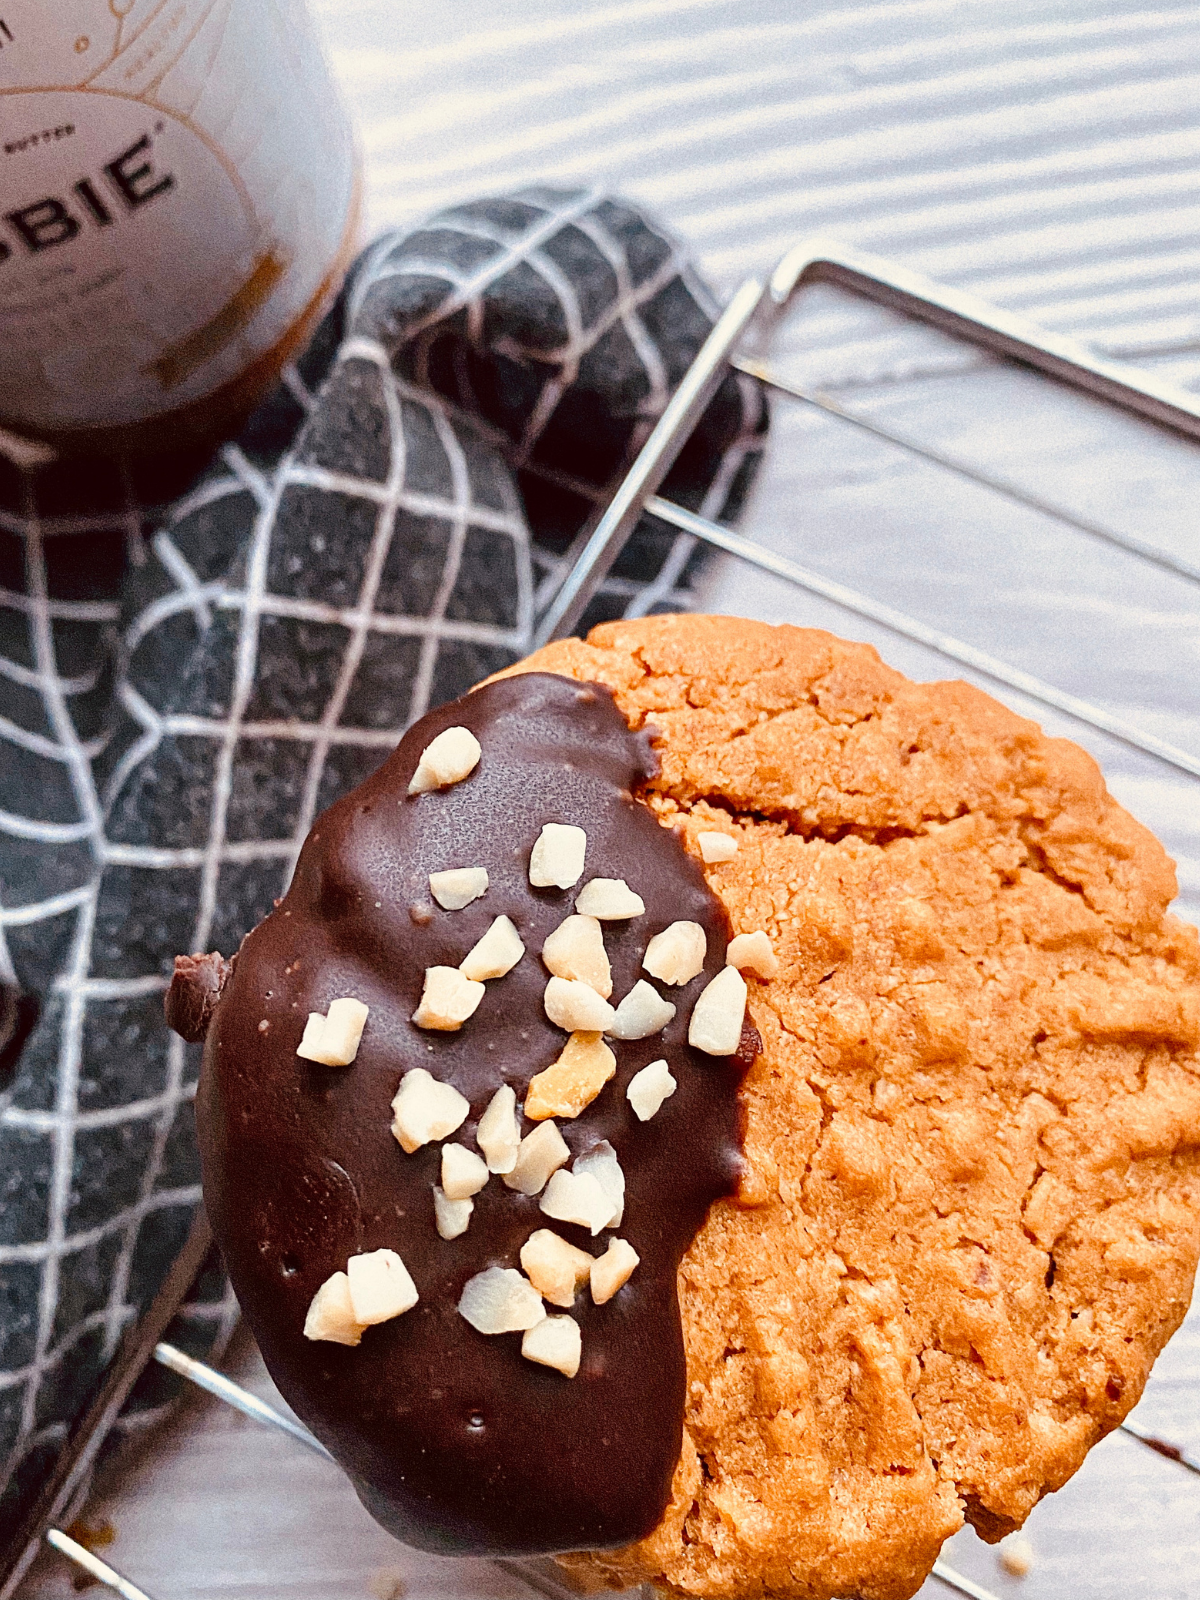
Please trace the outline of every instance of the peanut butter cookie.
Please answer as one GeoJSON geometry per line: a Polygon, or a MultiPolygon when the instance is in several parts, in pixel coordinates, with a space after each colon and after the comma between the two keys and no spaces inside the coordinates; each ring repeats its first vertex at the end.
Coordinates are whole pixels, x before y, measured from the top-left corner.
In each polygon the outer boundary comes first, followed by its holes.
{"type": "Polygon", "coordinates": [[[1173,865],[1155,839],[1110,797],[1092,758],[961,682],[911,684],[869,649],[816,632],[715,617],[672,616],[613,624],[543,650],[519,667],[608,684],[633,728],[652,722],[663,738],[647,801],[698,858],[736,933],[765,932],[778,975],[746,974],[763,1052],[744,1083],[747,1167],[737,1199],[716,1201],[678,1271],[689,1384],[683,1442],[669,1509],[651,1536],[618,1551],[566,1558],[580,1580],[597,1587],[652,1580],[677,1593],[735,1600],[766,1595],[900,1600],[918,1589],[945,1539],[968,1520],[990,1541],[1018,1526],[1043,1494],[1062,1485],[1139,1398],[1152,1362],[1186,1312],[1200,1245],[1200,957],[1196,931],[1167,912],[1176,888],[1173,865]]]}

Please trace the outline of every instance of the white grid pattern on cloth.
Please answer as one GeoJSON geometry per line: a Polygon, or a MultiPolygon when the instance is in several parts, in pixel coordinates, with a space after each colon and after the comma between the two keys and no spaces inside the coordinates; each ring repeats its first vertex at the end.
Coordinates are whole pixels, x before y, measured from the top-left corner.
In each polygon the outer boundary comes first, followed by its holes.
{"type": "MultiPolygon", "coordinates": [[[[60,1032],[49,1213],[45,1255],[42,1263],[35,1347],[25,1391],[21,1425],[22,1432],[33,1432],[41,1377],[47,1363],[57,1309],[59,1268],[66,1238],[66,1218],[74,1156],[80,1045],[85,1001],[77,985],[86,976],[95,906],[95,885],[80,905],[65,981],[65,1007],[60,1032]]],[[[42,536],[33,506],[26,541],[27,580],[34,607],[30,628],[44,703],[69,772],[81,820],[87,825],[89,843],[98,860],[103,816],[89,761],[80,746],[57,676],[54,641],[46,606],[48,587],[42,536]]]]}
{"type": "MultiPolygon", "coordinates": [[[[172,1036],[160,1080],[121,1104],[84,1108],[78,1098],[83,1043],[92,1003],[154,997],[167,987],[163,970],[131,970],[109,977],[90,970],[104,872],[122,868],[200,874],[189,948],[208,949],[219,910],[223,867],[270,865],[281,894],[318,807],[330,752],[346,749],[381,758],[429,704],[443,647],[461,644],[517,657],[526,650],[537,602],[564,562],[531,544],[514,485],[507,484],[500,507],[474,499],[467,450],[471,436],[502,443],[511,463],[527,459],[587,353],[619,322],[647,377],[629,449],[638,448],[668,397],[667,363],[641,317],[641,308],[686,269],[673,245],[658,268],[636,284],[624,248],[593,214],[601,195],[558,196],[527,228],[507,231],[475,216],[461,219],[463,233],[501,246],[472,276],[432,262],[450,286],[447,297],[420,325],[429,328],[464,306],[472,326],[481,328],[486,291],[517,262],[530,264],[558,300],[569,335],[565,344],[537,358],[548,375],[519,444],[477,417],[466,425],[448,405],[394,373],[388,349],[360,333],[344,341],[326,394],[353,363],[375,373],[387,422],[388,470],[383,480],[306,458],[303,436],[275,469],[262,471],[234,445],[222,451],[222,470],[179,500],[146,549],[139,510],[130,496],[118,513],[59,515],[39,529],[28,520],[0,514],[0,528],[21,533],[30,551],[41,552],[41,535],[108,531],[120,524],[136,558],[158,572],[160,590],[124,628],[125,660],[171,620],[189,616],[198,642],[226,615],[236,627],[234,680],[228,708],[215,716],[172,700],[173,683],[147,685],[124,673],[116,685],[116,703],[127,719],[126,744],[99,794],[91,766],[105,739],[76,736],[68,699],[94,689],[99,672],[57,677],[52,630],[56,620],[111,626],[119,612],[113,601],[51,599],[43,577],[27,594],[0,592],[0,604],[27,618],[42,644],[35,669],[8,662],[10,680],[54,697],[53,740],[43,741],[14,725],[12,738],[60,761],[78,786],[75,822],[0,815],[0,830],[50,844],[75,839],[90,846],[94,870],[83,883],[20,905],[0,904],[0,973],[12,974],[4,933],[69,913],[77,919],[69,960],[52,987],[63,1008],[53,1109],[0,1102],[0,1127],[48,1138],[53,1148],[49,1225],[44,1238],[0,1245],[0,1261],[37,1265],[41,1276],[33,1358],[0,1374],[0,1397],[23,1386],[22,1426],[0,1475],[0,1485],[27,1451],[62,1436],[64,1418],[37,1421],[43,1383],[85,1339],[100,1334],[105,1360],[136,1310],[129,1293],[134,1259],[145,1220],[175,1207],[188,1214],[200,1198],[196,1183],[160,1186],[175,1119],[196,1091],[186,1046],[172,1036]],[[295,491],[341,497],[369,509],[374,524],[356,593],[347,604],[279,591],[268,583],[268,566],[286,495],[295,491]],[[113,837],[104,820],[169,740],[202,741],[215,757],[204,842],[185,846],[113,837]],[[338,628],[344,633],[337,672],[319,715],[251,716],[263,619],[338,628]],[[229,810],[239,752],[247,740],[307,746],[296,817],[274,837],[228,838],[229,810]],[[134,1199],[93,1225],[71,1232],[67,1220],[77,1139],[93,1130],[126,1128],[136,1122],[152,1130],[134,1199]],[[450,530],[435,593],[420,615],[379,608],[380,579],[401,517],[435,519],[450,530]],[[387,727],[347,725],[342,714],[369,639],[417,642],[418,655],[408,700],[387,727]],[[508,626],[447,613],[472,531],[509,540],[516,576],[516,611],[508,626]],[[247,494],[255,507],[242,576],[200,577],[187,543],[189,521],[247,494]],[[571,279],[540,247],[567,225],[577,225],[611,268],[619,292],[588,325],[571,279]],[[55,1338],[61,1267],[72,1253],[113,1241],[118,1245],[105,1302],[55,1338]],[[445,494],[408,485],[404,405],[423,409],[444,453],[449,475],[445,494]]],[[[676,535],[650,584],[628,577],[611,578],[603,591],[619,610],[688,605],[685,577],[693,541],[676,535]]],[[[761,439],[756,393],[742,383],[744,428],[723,459],[700,509],[719,515],[734,480],[761,439]]],[[[358,296],[381,278],[418,270],[411,258],[389,272],[386,240],[359,271],[358,296]]],[[[226,1336],[236,1311],[226,1290],[216,1304],[193,1307],[189,1315],[226,1336]]],[[[303,414],[321,410],[299,374],[289,369],[284,386],[303,414]]],[[[578,485],[586,502],[604,498],[596,485],[578,485]]]]}
{"type": "MultiPolygon", "coordinates": [[[[435,308],[405,327],[405,342],[417,340],[427,327],[446,320],[459,310],[467,308],[473,332],[478,328],[483,292],[519,262],[541,255],[540,247],[563,228],[604,198],[601,190],[572,192],[559,207],[549,206],[528,229],[492,229],[485,235],[504,247],[501,255],[489,258],[473,273],[465,277],[449,263],[439,259],[406,258],[401,266],[380,270],[375,262],[384,260],[397,241],[386,235],[373,252],[349,300],[349,322],[353,328],[361,311],[365,293],[391,279],[420,274],[445,277],[453,286],[451,294],[435,308]]],[[[427,226],[443,227],[449,219],[456,228],[463,219],[453,212],[434,217],[427,226]]]]}
{"type": "MultiPolygon", "coordinates": [[[[9,946],[9,932],[75,914],[66,964],[53,981],[53,994],[64,1002],[58,1033],[52,1109],[27,1108],[0,1097],[0,1126],[48,1135],[51,1147],[48,1215],[44,1238],[0,1244],[0,1263],[29,1263],[40,1268],[34,1341],[30,1360],[0,1373],[0,1397],[17,1388],[23,1390],[19,1431],[0,1470],[2,1483],[25,1453],[64,1438],[69,1419],[60,1418],[38,1425],[37,1414],[43,1379],[68,1359],[80,1341],[102,1330],[104,1359],[108,1358],[135,1308],[111,1302],[80,1319],[56,1340],[61,1265],[67,1256],[96,1243],[112,1230],[112,1222],[70,1234],[67,1226],[76,1138],[79,1131],[157,1114],[166,1131],[180,1097],[159,1094],[134,1105],[87,1111],[78,1106],[82,1037],[89,998],[112,994],[113,985],[87,977],[103,850],[103,811],[91,765],[104,740],[80,738],[70,707],[71,698],[95,689],[102,668],[67,676],[58,670],[54,623],[64,621],[105,626],[117,620],[118,604],[109,600],[65,601],[51,597],[47,571],[46,538],[124,529],[130,559],[142,558],[140,508],[129,493],[121,510],[93,516],[40,517],[31,489],[21,518],[5,512],[4,531],[21,534],[27,592],[4,591],[0,604],[24,619],[34,669],[3,657],[3,676],[37,693],[53,737],[38,737],[5,719],[0,739],[57,763],[68,773],[77,820],[67,825],[7,812],[0,814],[0,833],[52,845],[75,840],[88,846],[83,880],[72,888],[15,904],[0,897],[0,977],[15,983],[18,971],[9,946]]],[[[152,1210],[197,1203],[198,1185],[145,1195],[123,1220],[133,1231],[152,1210]]],[[[217,1304],[192,1304],[190,1319],[215,1323],[210,1344],[219,1346],[232,1328],[235,1313],[225,1293],[217,1304]]],[[[119,987],[134,992],[162,992],[163,982],[159,977],[119,987]]]]}
{"type": "Polygon", "coordinates": [[[383,347],[359,337],[344,345],[340,361],[369,361],[379,372],[387,407],[392,468],[384,485],[287,457],[270,486],[258,484],[259,514],[247,558],[248,580],[239,588],[223,580],[201,585],[165,530],[156,537],[153,550],[171,575],[186,574],[179,587],[155,602],[130,625],[126,645],[134,645],[170,616],[189,610],[206,625],[212,614],[225,610],[239,615],[235,701],[227,718],[158,710],[127,680],[119,687],[123,703],[145,732],[116,770],[111,794],[166,735],[188,735],[220,741],[221,757],[208,842],[203,848],[167,848],[106,841],[105,861],[160,868],[201,866],[205,874],[192,938],[195,949],[205,945],[212,923],[216,872],[222,862],[280,859],[283,888],[315,812],[322,763],[333,745],[390,752],[408,725],[427,710],[438,644],[460,640],[520,653],[528,641],[532,620],[527,531],[515,498],[507,513],[472,502],[462,447],[444,404],[392,375],[383,347]],[[281,500],[295,486],[363,500],[376,509],[375,531],[360,591],[353,605],[343,606],[269,592],[264,572],[281,500]],[[348,637],[336,683],[320,719],[248,720],[244,713],[255,682],[257,626],[263,617],[311,621],[344,627],[348,637]],[[228,841],[223,834],[235,746],[242,739],[280,739],[312,745],[299,820],[286,838],[228,841]],[[453,530],[435,600],[425,616],[375,610],[376,594],[398,511],[445,520],[453,530]],[[460,568],[463,540],[471,527],[507,536],[517,550],[518,616],[512,628],[447,618],[444,613],[460,568]],[[365,639],[372,634],[421,640],[421,657],[404,717],[385,729],[338,725],[365,639]],[[399,408],[402,399],[421,406],[430,414],[452,469],[452,497],[405,489],[405,444],[399,408]]]}
{"type": "MultiPolygon", "coordinates": [[[[109,653],[104,636],[120,618],[120,602],[115,598],[62,599],[51,592],[46,546],[55,539],[121,533],[131,570],[147,561],[141,525],[151,510],[140,502],[127,475],[122,475],[120,501],[102,510],[44,515],[38,506],[35,479],[27,477],[20,508],[0,510],[0,530],[19,539],[23,552],[25,588],[0,590],[0,607],[24,634],[33,668],[0,651],[0,677],[36,694],[51,736],[41,735],[3,718],[0,741],[53,762],[69,775],[76,819],[70,823],[0,811],[0,834],[49,847],[77,841],[84,848],[73,887],[17,899],[0,875],[0,977],[15,983],[20,975],[10,945],[12,934],[72,917],[69,951],[43,994],[43,1015],[52,1001],[61,1004],[52,1067],[52,1106],[20,1104],[20,1084],[0,1095],[0,1129],[46,1136],[51,1168],[45,1229],[39,1238],[18,1237],[0,1242],[0,1265],[28,1265],[38,1269],[36,1323],[29,1357],[0,1370],[0,1404],[16,1392],[20,1397],[19,1427],[0,1462],[0,1487],[27,1454],[64,1436],[70,1417],[38,1420],[46,1382],[93,1335],[100,1335],[101,1364],[109,1359],[138,1306],[127,1302],[130,1269],[143,1221],[174,1210],[189,1218],[199,1200],[198,1182],[155,1188],[163,1151],[179,1108],[194,1095],[194,1084],[184,1082],[184,1051],[170,1052],[165,1087],[120,1104],[87,1109],[78,1104],[83,1042],[92,1002],[162,994],[166,979],[157,972],[117,980],[88,974],[101,875],[111,856],[104,833],[104,805],[92,766],[107,736],[80,736],[70,701],[98,689],[109,653]],[[89,1227],[68,1227],[78,1137],[96,1129],[119,1128],[140,1122],[154,1124],[154,1141],[135,1202],[89,1227]],[[115,1236],[121,1237],[105,1302],[59,1330],[64,1263],[115,1236]],[[88,626],[92,668],[73,673],[59,671],[55,625],[88,626]]],[[[182,1324],[198,1326],[205,1349],[219,1353],[236,1320],[236,1305],[226,1284],[214,1300],[192,1300],[181,1313],[182,1324]]],[[[178,503],[177,515],[230,491],[219,479],[178,503]]],[[[160,1409],[125,1414],[121,1431],[146,1425],[160,1409]]],[[[186,592],[188,576],[177,567],[172,575],[186,592]]]]}
{"type": "MultiPolygon", "coordinates": [[[[352,348],[353,359],[370,359],[382,376],[390,424],[391,470],[384,486],[315,468],[289,457],[269,483],[232,450],[225,453],[232,473],[182,502],[173,521],[249,486],[259,506],[242,590],[222,583],[201,585],[166,529],[154,540],[154,554],[177,588],[129,630],[133,641],[180,609],[190,610],[204,629],[217,608],[238,614],[235,698],[226,719],[160,715],[126,682],[120,699],[143,725],[143,736],[116,771],[110,799],[163,738],[182,732],[211,739],[219,752],[207,845],[201,850],[136,847],[108,839],[89,759],[102,741],[85,750],[62,706],[62,691],[54,679],[45,583],[34,570],[26,612],[37,631],[40,689],[50,704],[58,703],[61,744],[42,743],[76,779],[81,821],[70,830],[90,843],[99,871],[88,883],[43,901],[0,908],[0,931],[72,910],[79,914],[70,961],[53,986],[65,1002],[53,1111],[4,1104],[0,1125],[45,1133],[53,1139],[53,1172],[48,1230],[44,1239],[0,1245],[0,1262],[38,1263],[42,1273],[33,1359],[0,1375],[0,1391],[24,1386],[22,1425],[5,1471],[32,1447],[62,1437],[63,1421],[35,1426],[42,1379],[89,1334],[102,1329],[106,1359],[135,1310],[127,1301],[129,1272],[142,1221],[155,1210],[198,1203],[199,1185],[155,1191],[174,1117],[196,1087],[185,1079],[186,1048],[174,1035],[168,1045],[166,1082],[161,1091],[121,1105],[81,1111],[77,1103],[82,1034],[88,999],[118,999],[162,993],[168,979],[159,971],[117,978],[88,975],[102,868],[133,863],[166,871],[197,864],[203,870],[190,947],[206,948],[216,906],[219,870],[226,861],[276,860],[282,889],[314,814],[324,757],[332,743],[356,745],[383,754],[427,707],[443,612],[454,585],[467,532],[476,525],[507,536],[519,552],[520,614],[515,629],[447,623],[450,635],[501,646],[515,656],[528,638],[532,612],[527,533],[515,499],[507,515],[471,503],[466,460],[444,407],[391,376],[385,352],[360,340],[352,348]],[[297,603],[266,590],[266,566],[280,500],[292,485],[360,496],[376,509],[376,531],[364,581],[352,607],[297,603]],[[254,687],[259,623],[262,615],[311,617],[345,626],[348,638],[337,685],[319,722],[248,723],[243,714],[254,687]],[[237,742],[244,737],[288,738],[311,744],[309,769],[299,821],[286,838],[228,842],[225,827],[237,742]],[[141,1119],[154,1122],[154,1136],[135,1203],[82,1233],[70,1234],[65,1225],[77,1133],[141,1119]],[[373,610],[382,564],[390,545],[397,510],[444,517],[454,528],[436,604],[428,619],[396,618],[373,610]],[[365,639],[378,623],[382,632],[407,632],[422,639],[422,664],[405,717],[390,729],[348,729],[337,724],[365,639]],[[53,1343],[60,1265],[66,1256],[114,1235],[121,1239],[107,1302],[53,1343]],[[401,397],[427,408],[452,466],[452,497],[405,493],[401,397]]],[[[55,840],[62,830],[31,817],[13,819],[28,837],[55,840]]],[[[41,560],[37,530],[25,530],[31,565],[41,560]]],[[[218,1322],[233,1316],[223,1300],[218,1322]]],[[[4,970],[14,971],[2,942],[4,970]]]]}
{"type": "MultiPolygon", "coordinates": [[[[482,326],[483,293],[517,260],[528,263],[554,292],[562,309],[568,332],[566,344],[547,350],[533,350],[512,339],[503,341],[502,353],[560,368],[546,381],[519,442],[505,453],[513,466],[524,466],[568,387],[577,379],[581,360],[619,320],[639,356],[650,387],[638,407],[643,426],[634,432],[634,449],[640,447],[669,399],[669,386],[661,355],[639,315],[639,309],[682,273],[683,262],[673,246],[664,261],[641,285],[632,282],[626,253],[593,213],[596,205],[606,197],[599,191],[594,191],[550,214],[554,227],[537,224],[533,239],[548,238],[570,223],[592,241],[616,274],[618,297],[586,328],[576,290],[559,266],[534,244],[523,246],[522,235],[482,221],[451,213],[438,222],[465,237],[492,242],[504,248],[504,254],[468,283],[458,284],[447,302],[422,321],[438,325],[464,305],[473,334],[482,326]]],[[[406,273],[450,271],[429,260],[405,261],[406,273]]],[[[428,371],[418,356],[417,379],[428,381],[428,371]]]]}
{"type": "MultiPolygon", "coordinates": [[[[669,398],[669,377],[660,351],[644,321],[641,310],[677,278],[710,323],[719,310],[677,243],[656,225],[653,235],[667,250],[662,262],[640,282],[635,283],[626,249],[605,225],[598,211],[610,198],[603,190],[557,192],[537,189],[519,192],[513,199],[543,212],[523,228],[511,228],[456,207],[435,216],[420,231],[430,229],[496,245],[499,251],[466,276],[452,263],[426,254],[364,272],[351,297],[351,321],[362,312],[367,292],[390,279],[442,277],[449,286],[446,297],[405,328],[404,345],[415,345],[414,374],[420,384],[428,385],[430,340],[457,312],[465,311],[470,341],[481,342],[486,294],[519,262],[531,267],[555,295],[569,336],[559,347],[535,348],[506,337],[496,343],[497,353],[523,359],[548,373],[518,442],[492,428],[491,435],[513,467],[527,466],[560,401],[578,377],[582,359],[616,323],[622,324],[648,383],[626,451],[627,462],[642,445],[669,398]],[[578,291],[559,265],[546,254],[544,246],[567,227],[586,235],[615,276],[617,296],[586,326],[578,291]]],[[[745,425],[727,452],[699,510],[715,517],[723,510],[736,477],[761,434],[763,407],[759,386],[737,379],[745,425]]],[[[639,588],[637,616],[667,600],[686,604],[689,596],[676,585],[696,541],[674,539],[668,559],[672,571],[658,574],[655,597],[646,604],[639,588]]],[[[455,366],[461,396],[476,417],[480,409],[460,361],[455,366]]],[[[595,503],[607,497],[610,486],[578,485],[576,491],[595,503]]],[[[384,261],[393,245],[384,239],[371,266],[384,261]]],[[[627,591],[620,579],[604,592],[618,597],[627,591]]],[[[558,573],[562,564],[539,562],[551,576],[558,573]]],[[[546,586],[539,585],[539,606],[546,586]]]]}

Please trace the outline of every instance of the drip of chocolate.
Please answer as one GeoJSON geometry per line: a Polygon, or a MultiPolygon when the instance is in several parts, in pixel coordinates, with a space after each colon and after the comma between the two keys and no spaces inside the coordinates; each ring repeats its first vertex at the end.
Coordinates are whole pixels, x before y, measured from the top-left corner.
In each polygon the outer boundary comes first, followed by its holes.
{"type": "MultiPolygon", "coordinates": [[[[759,1043],[749,1024],[737,1055],[714,1059],[687,1045],[687,1023],[699,992],[724,966],[728,919],[680,842],[635,796],[658,768],[647,735],[631,733],[606,689],[536,673],[493,683],[424,717],[375,775],[323,815],[307,838],[288,896],[243,943],[208,1030],[198,1109],[207,1209],[244,1311],[279,1389],[346,1470],[369,1511],[401,1540],[429,1550],[455,1554],[542,1553],[618,1546],[649,1533],[665,1510],[681,1441],[686,1376],[675,1271],[714,1199],[733,1191],[740,1171],[738,1085],[759,1043]],[[512,1084],[520,1105],[531,1077],[559,1057],[567,1037],[544,1016],[542,946],[591,877],[623,878],[646,901],[644,916],[603,925],[616,1003],[638,980],[648,939],[677,919],[699,922],[708,936],[704,972],[681,988],[658,987],[678,1008],[664,1032],[638,1042],[613,1042],[617,1074],[577,1119],[556,1119],[574,1158],[609,1140],[628,1182],[623,1222],[599,1235],[549,1217],[494,1175],[477,1196],[468,1232],[449,1242],[435,1232],[432,1186],[440,1181],[440,1141],[405,1155],[390,1131],[392,1099],[405,1072],[421,1066],[470,1100],[469,1118],[450,1138],[474,1148],[477,1122],[499,1085],[512,1084]],[[571,1310],[582,1330],[582,1365],[573,1380],[521,1356],[521,1334],[482,1336],[456,1310],[466,1280],[490,1266],[518,1267],[521,1244],[544,1226],[598,1257],[617,1234],[635,1248],[641,1264],[614,1298],[596,1307],[585,1285],[571,1310]],[[357,1348],[307,1340],[302,1331],[313,1294],[353,1254],[387,1248],[401,1255],[421,1295],[413,1310],[367,1330],[357,1348]],[[514,922],[527,952],[458,1032],[427,1032],[412,1025],[427,966],[456,966],[501,913],[514,922]],[[365,1001],[370,1012],[354,1064],[331,1068],[296,1057],[306,1018],[344,995],[365,1001]],[[587,832],[586,867],[577,889],[532,889],[527,876],[531,849],[545,822],[577,824],[587,832]],[[449,726],[467,726],[483,748],[478,767],[452,788],[407,795],[422,748],[449,726]],[[488,892],[457,912],[430,905],[429,874],[470,865],[488,869],[488,892]],[[649,1122],[638,1121],[625,1095],[634,1073],[665,1056],[679,1087],[649,1122]]],[[[193,1025],[224,972],[187,967],[177,983],[204,991],[177,1009],[193,1025]]]]}

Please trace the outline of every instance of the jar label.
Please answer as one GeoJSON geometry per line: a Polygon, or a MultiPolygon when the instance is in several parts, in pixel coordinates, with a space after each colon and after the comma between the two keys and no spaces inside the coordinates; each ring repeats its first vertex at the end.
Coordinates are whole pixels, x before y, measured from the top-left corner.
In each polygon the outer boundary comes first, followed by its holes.
{"type": "Polygon", "coordinates": [[[37,0],[2,0],[0,18],[0,418],[29,428],[50,430],[138,422],[197,400],[234,378],[281,340],[317,295],[341,248],[354,191],[354,149],[348,125],[302,5],[287,0],[37,0]]]}

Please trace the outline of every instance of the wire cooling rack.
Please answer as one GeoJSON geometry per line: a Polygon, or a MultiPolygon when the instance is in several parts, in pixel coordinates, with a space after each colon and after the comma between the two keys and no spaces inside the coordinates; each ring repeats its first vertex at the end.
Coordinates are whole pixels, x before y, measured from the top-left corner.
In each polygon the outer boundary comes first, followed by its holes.
{"type": "MultiPolygon", "coordinates": [[[[1154,730],[1171,724],[1169,718],[1132,719],[1091,698],[846,584],[815,563],[808,566],[766,541],[752,540],[659,496],[657,491],[700,415],[731,366],[760,380],[776,393],[1008,502],[1059,522],[1076,534],[1104,542],[1176,579],[1200,584],[1200,564],[1168,540],[1155,542],[1065,507],[1017,477],[980,467],[782,374],[762,355],[771,334],[799,291],[812,284],[828,284],[925,323],[1193,440],[1200,440],[1200,399],[1150,374],[1097,359],[1086,347],[880,259],[824,241],[809,241],[788,252],[765,283],[751,278],[739,287],[622,483],[570,549],[536,631],[535,646],[573,633],[643,514],[674,527],[683,540],[673,565],[681,571],[693,549],[704,545],[887,634],[958,664],[1056,717],[1064,718],[1192,780],[1200,776],[1200,756],[1154,730]]],[[[0,1600],[11,1600],[34,1553],[46,1542],[89,1576],[129,1600],[151,1600],[146,1592],[58,1526],[86,1482],[103,1435],[142,1369],[152,1359],[244,1414],[331,1461],[323,1446],[298,1422],[160,1338],[211,1242],[202,1218],[153,1307],[125,1339],[102,1392],[76,1429],[33,1516],[16,1559],[0,1576],[0,1600]]],[[[1200,1455],[1129,1418],[1121,1431],[1163,1457],[1162,1471],[1200,1473],[1200,1455]]],[[[549,1561],[496,1562],[498,1568],[554,1600],[573,1594],[549,1561]]],[[[949,1589],[975,1600],[995,1600],[988,1590],[941,1560],[932,1575],[949,1589]]]]}

